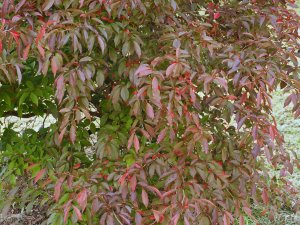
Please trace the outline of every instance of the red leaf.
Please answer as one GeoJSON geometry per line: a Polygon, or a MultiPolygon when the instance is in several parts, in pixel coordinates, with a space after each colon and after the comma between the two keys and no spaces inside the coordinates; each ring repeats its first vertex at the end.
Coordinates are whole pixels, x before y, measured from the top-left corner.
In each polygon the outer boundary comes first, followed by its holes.
{"type": "Polygon", "coordinates": [[[269,132],[270,136],[274,142],[275,136],[275,134],[276,130],[274,133],[275,128],[273,126],[269,126],[269,132]]]}
{"type": "Polygon", "coordinates": [[[1,14],[2,19],[5,18],[8,12],[10,4],[10,0],[3,0],[2,5],[2,16],[1,14]]]}
{"type": "Polygon", "coordinates": [[[134,147],[137,153],[139,151],[140,147],[140,145],[138,137],[135,135],[134,136],[134,147]]]}
{"type": "Polygon", "coordinates": [[[143,136],[147,138],[149,141],[151,139],[150,135],[146,130],[142,129],[140,129],[141,132],[143,136]]]}
{"type": "Polygon", "coordinates": [[[41,46],[39,43],[37,46],[38,50],[42,57],[43,59],[45,56],[45,51],[41,46]]]}
{"type": "Polygon", "coordinates": [[[224,214],[223,217],[223,221],[224,225],[230,225],[230,221],[228,216],[226,215],[228,214],[224,214]]]}
{"type": "Polygon", "coordinates": [[[268,194],[266,188],[264,188],[262,194],[262,198],[265,205],[266,203],[266,206],[269,202],[268,194]]]}
{"type": "Polygon", "coordinates": [[[62,183],[63,185],[64,178],[62,177],[63,178],[59,178],[59,179],[56,183],[54,189],[54,198],[57,203],[58,200],[60,195],[61,189],[62,183]]]}
{"type": "Polygon", "coordinates": [[[74,169],[79,169],[81,165],[82,164],[78,163],[74,165],[73,168],[74,169]]]}
{"type": "Polygon", "coordinates": [[[130,180],[130,187],[132,192],[135,192],[137,183],[137,180],[135,175],[133,175],[130,180]]]}
{"type": "Polygon", "coordinates": [[[64,136],[65,132],[67,128],[66,126],[61,132],[58,137],[58,144],[60,145],[64,136]]]}
{"type": "Polygon", "coordinates": [[[36,182],[39,181],[44,175],[46,171],[45,167],[44,169],[40,170],[37,174],[34,180],[34,183],[38,183],[36,182]]]}
{"type": "Polygon", "coordinates": [[[121,186],[124,184],[126,177],[127,179],[128,173],[123,174],[119,179],[118,182],[121,186]]]}
{"type": "Polygon", "coordinates": [[[85,187],[77,196],[77,201],[79,205],[83,212],[85,210],[87,203],[87,190],[85,187]]]}
{"type": "Polygon", "coordinates": [[[64,206],[64,223],[67,223],[69,213],[71,206],[71,204],[72,200],[69,200],[64,206]]]}
{"type": "Polygon", "coordinates": [[[165,138],[166,134],[167,128],[164,128],[160,133],[158,136],[157,141],[157,143],[159,143],[165,138]]]}
{"type": "Polygon", "coordinates": [[[55,77],[58,69],[58,67],[55,57],[52,57],[51,62],[51,68],[54,75],[55,77]]]}
{"type": "Polygon", "coordinates": [[[38,44],[38,42],[43,39],[44,36],[46,32],[46,30],[45,26],[42,26],[37,36],[36,41],[37,46],[38,44]]]}
{"type": "Polygon", "coordinates": [[[2,54],[3,49],[2,40],[0,40],[0,54],[2,54]]]}
{"type": "Polygon", "coordinates": [[[194,103],[196,102],[196,96],[194,91],[191,87],[190,92],[191,102],[194,103]]]}
{"type": "Polygon", "coordinates": [[[83,220],[82,219],[82,215],[80,211],[77,207],[73,205],[73,208],[76,214],[79,221],[83,220]]]}
{"type": "Polygon", "coordinates": [[[219,12],[215,13],[214,14],[214,18],[216,21],[219,17],[220,19],[220,15],[221,16],[219,12]]]}
{"type": "Polygon", "coordinates": [[[152,106],[148,103],[147,103],[146,107],[146,111],[147,115],[150,119],[154,119],[154,111],[152,106]]]}
{"type": "Polygon", "coordinates": [[[261,90],[260,88],[259,91],[257,95],[257,105],[256,103],[257,107],[258,108],[259,108],[261,104],[262,99],[262,95],[261,90]]]}
{"type": "Polygon", "coordinates": [[[173,72],[177,64],[178,63],[173,63],[167,68],[166,73],[166,75],[167,77],[171,75],[173,72]]]}
{"type": "Polygon", "coordinates": [[[64,85],[65,87],[64,81],[64,77],[65,76],[61,75],[56,79],[56,82],[55,80],[57,90],[56,91],[56,96],[58,100],[58,101],[60,104],[62,100],[64,95],[64,85]]]}
{"type": "Polygon", "coordinates": [[[160,212],[155,210],[152,210],[154,217],[157,223],[158,222],[160,221],[160,212]]]}
{"type": "Polygon", "coordinates": [[[31,45],[29,44],[24,48],[23,53],[23,59],[26,60],[27,60],[29,52],[31,45]]]}
{"type": "Polygon", "coordinates": [[[244,225],[245,224],[244,219],[245,218],[241,215],[239,218],[239,225],[244,225]]]}
{"type": "Polygon", "coordinates": [[[16,43],[19,43],[20,34],[16,31],[12,30],[11,32],[10,30],[10,33],[13,37],[16,43]]]}

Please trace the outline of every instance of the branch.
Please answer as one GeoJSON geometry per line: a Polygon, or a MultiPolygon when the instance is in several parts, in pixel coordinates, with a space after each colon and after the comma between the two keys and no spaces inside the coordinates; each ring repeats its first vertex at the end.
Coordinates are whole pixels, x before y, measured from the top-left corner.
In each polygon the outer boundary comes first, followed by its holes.
{"type": "MultiPolygon", "coordinates": [[[[42,115],[38,115],[33,113],[29,113],[23,114],[20,116],[17,111],[6,111],[8,112],[4,112],[1,116],[0,114],[0,118],[8,117],[10,116],[14,116],[20,118],[30,118],[40,116],[42,115]]],[[[91,111],[89,112],[91,116],[96,117],[101,117],[101,113],[97,111],[91,111]]],[[[46,111],[43,113],[47,115],[50,113],[47,111],[46,111]]]]}
{"type": "Polygon", "coordinates": [[[6,117],[13,116],[21,118],[31,118],[37,116],[40,116],[33,113],[29,113],[23,114],[20,116],[17,111],[6,111],[8,112],[4,112],[0,117],[6,117]]]}

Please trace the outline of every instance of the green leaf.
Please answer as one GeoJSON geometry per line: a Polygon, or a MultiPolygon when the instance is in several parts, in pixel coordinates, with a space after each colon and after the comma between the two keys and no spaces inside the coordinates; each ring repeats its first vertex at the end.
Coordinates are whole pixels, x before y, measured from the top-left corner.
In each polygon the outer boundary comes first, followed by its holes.
{"type": "Polygon", "coordinates": [[[37,106],[38,106],[38,97],[33,93],[31,93],[30,96],[31,101],[37,106]]]}
{"type": "Polygon", "coordinates": [[[24,93],[23,93],[19,100],[19,106],[21,106],[24,102],[28,96],[30,94],[26,92],[24,93]]]}
{"type": "Polygon", "coordinates": [[[99,70],[98,72],[97,70],[96,81],[99,87],[101,87],[104,83],[105,77],[103,73],[103,71],[99,70]]]}

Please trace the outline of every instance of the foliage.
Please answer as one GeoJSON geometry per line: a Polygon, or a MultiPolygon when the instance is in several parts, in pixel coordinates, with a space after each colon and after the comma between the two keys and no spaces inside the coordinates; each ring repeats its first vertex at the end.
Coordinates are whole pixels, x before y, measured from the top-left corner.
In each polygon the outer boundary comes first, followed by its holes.
{"type": "Polygon", "coordinates": [[[38,204],[48,206],[48,224],[218,224],[231,225],[236,217],[243,225],[245,215],[255,220],[250,208],[251,203],[263,203],[265,207],[264,213],[274,218],[274,212],[283,206],[297,210],[296,190],[284,176],[293,172],[293,162],[298,163],[283,147],[283,138],[278,129],[272,110],[272,92],[279,87],[289,93],[284,106],[293,105],[292,111],[295,117],[300,116],[300,87],[298,59],[299,51],[299,16],[290,7],[295,7],[293,0],[242,0],[199,1],[167,0],[44,0],[4,0],[0,5],[2,10],[0,39],[0,117],[12,116],[27,117],[52,115],[56,119],[56,123],[36,131],[28,129],[19,134],[9,127],[1,134],[1,196],[2,214],[6,213],[11,205],[29,209],[38,204]],[[274,176],[267,171],[269,166],[280,169],[280,176],[274,176]],[[87,156],[86,149],[94,149],[92,156],[87,156]]]}

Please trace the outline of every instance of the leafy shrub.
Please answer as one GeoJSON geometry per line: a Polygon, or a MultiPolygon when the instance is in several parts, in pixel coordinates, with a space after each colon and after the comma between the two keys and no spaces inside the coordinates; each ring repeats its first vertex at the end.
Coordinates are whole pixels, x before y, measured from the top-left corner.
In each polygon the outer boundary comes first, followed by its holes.
{"type": "Polygon", "coordinates": [[[5,0],[0,4],[2,9],[0,51],[1,55],[0,76],[0,116],[5,117],[12,116],[27,117],[52,115],[57,121],[49,127],[42,126],[38,131],[28,129],[19,134],[9,127],[1,134],[1,190],[2,214],[6,213],[11,205],[29,210],[35,205],[46,205],[48,209],[48,224],[216,224],[232,224],[236,218],[244,225],[244,215],[253,218],[249,203],[265,204],[265,213],[273,217],[275,211],[283,206],[297,209],[296,190],[284,176],[293,172],[293,160],[297,163],[283,147],[283,136],[278,132],[275,119],[272,115],[271,93],[278,87],[291,92],[284,105],[292,105],[295,118],[300,115],[300,87],[298,59],[299,53],[299,16],[290,7],[294,7],[294,1],[264,0],[223,0],[219,1],[145,0],[73,0],[19,1],[5,0]],[[267,171],[270,165],[280,170],[280,177],[273,176],[267,171]]]}

